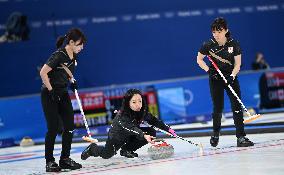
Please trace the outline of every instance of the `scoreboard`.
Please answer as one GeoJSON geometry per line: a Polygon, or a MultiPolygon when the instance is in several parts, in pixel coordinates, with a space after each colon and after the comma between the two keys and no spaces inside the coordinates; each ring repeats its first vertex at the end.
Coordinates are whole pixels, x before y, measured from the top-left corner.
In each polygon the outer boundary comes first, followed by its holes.
{"type": "MultiPolygon", "coordinates": [[[[79,92],[79,95],[82,105],[89,127],[93,127],[106,125],[110,125],[115,115],[114,111],[120,109],[122,102],[124,93],[128,90],[126,89],[101,91],[89,92],[79,92]]],[[[156,92],[153,89],[149,91],[142,91],[145,99],[147,103],[149,111],[155,116],[159,116],[159,112],[156,92]]],[[[74,95],[71,95],[71,100],[74,112],[74,123],[76,128],[85,128],[84,123],[83,116],[81,115],[78,103],[74,95]]]]}
{"type": "Polygon", "coordinates": [[[261,99],[260,108],[267,108],[265,109],[274,108],[279,108],[284,107],[284,73],[283,71],[281,72],[265,72],[261,77],[259,82],[260,98],[261,99]]]}

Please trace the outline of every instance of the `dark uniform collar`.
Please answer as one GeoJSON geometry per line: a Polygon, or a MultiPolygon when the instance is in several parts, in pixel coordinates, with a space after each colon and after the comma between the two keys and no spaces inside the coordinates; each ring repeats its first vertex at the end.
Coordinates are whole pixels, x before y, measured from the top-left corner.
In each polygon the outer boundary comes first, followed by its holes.
{"type": "MultiPolygon", "coordinates": [[[[224,46],[228,43],[232,42],[234,40],[230,37],[228,37],[226,43],[225,42],[224,46]]],[[[211,37],[211,41],[215,44],[219,44],[218,43],[215,39],[214,36],[212,39],[211,37]]]]}
{"type": "Polygon", "coordinates": [[[72,59],[70,58],[64,46],[63,48],[60,48],[56,51],[62,52],[71,60],[73,61],[71,62],[75,62],[77,60],[77,56],[74,52],[73,54],[74,58],[72,59]]]}

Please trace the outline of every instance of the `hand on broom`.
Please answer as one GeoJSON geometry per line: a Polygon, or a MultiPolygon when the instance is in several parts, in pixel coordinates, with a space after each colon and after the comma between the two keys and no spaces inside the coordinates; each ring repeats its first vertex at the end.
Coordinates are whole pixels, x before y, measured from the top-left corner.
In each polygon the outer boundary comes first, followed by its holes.
{"type": "Polygon", "coordinates": [[[177,136],[176,132],[172,129],[171,128],[167,131],[175,137],[177,136]]]}
{"type": "Polygon", "coordinates": [[[232,73],[230,76],[226,77],[227,83],[228,85],[232,85],[234,83],[235,77],[232,73]]]}
{"type": "Polygon", "coordinates": [[[154,139],[156,138],[150,135],[145,134],[144,137],[147,141],[149,143],[154,144],[155,143],[154,139]]]}

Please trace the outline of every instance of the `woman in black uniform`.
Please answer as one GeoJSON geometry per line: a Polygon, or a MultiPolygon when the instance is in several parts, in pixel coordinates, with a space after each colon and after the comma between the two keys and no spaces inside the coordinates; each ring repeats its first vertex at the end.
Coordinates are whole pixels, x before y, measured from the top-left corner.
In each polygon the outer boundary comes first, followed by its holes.
{"type": "Polygon", "coordinates": [[[213,121],[213,135],[210,140],[210,144],[215,148],[218,144],[219,140],[219,136],[221,128],[221,120],[224,104],[224,89],[225,89],[229,97],[231,104],[231,108],[233,112],[233,116],[234,122],[236,128],[237,146],[242,147],[252,146],[255,144],[249,140],[246,136],[244,129],[243,118],[243,113],[242,108],[240,104],[235,97],[231,92],[221,77],[218,73],[214,68],[212,64],[208,67],[204,60],[203,60],[206,55],[210,55],[213,61],[217,64],[219,68],[226,78],[228,82],[232,87],[240,98],[241,95],[239,83],[237,75],[240,70],[241,62],[241,49],[239,43],[231,37],[228,28],[226,20],[220,17],[215,19],[211,25],[211,29],[213,38],[203,44],[198,53],[197,62],[202,69],[209,73],[209,79],[210,91],[213,104],[213,111],[212,115],[213,121]]]}
{"type": "Polygon", "coordinates": [[[85,161],[88,157],[92,156],[96,157],[99,156],[105,159],[110,158],[115,155],[117,151],[121,148],[120,155],[129,158],[139,157],[135,151],[148,143],[153,143],[153,139],[156,135],[156,131],[151,127],[140,127],[140,124],[144,121],[163,130],[167,131],[176,136],[175,131],[161,121],[159,120],[150,113],[149,113],[147,108],[146,103],[140,91],[136,89],[129,89],[124,96],[121,109],[115,117],[112,124],[108,134],[108,138],[106,142],[105,146],[99,146],[94,143],[90,144],[82,153],[80,158],[85,161]]]}
{"type": "MultiPolygon", "coordinates": [[[[53,53],[41,69],[40,74],[43,82],[41,94],[41,101],[47,124],[47,131],[45,139],[45,148],[46,170],[48,172],[57,172],[62,170],[60,169],[78,169],[83,166],[70,158],[69,159],[74,127],[74,115],[72,106],[67,87],[69,82],[71,82],[70,78],[63,68],[65,65],[73,74],[76,64],[77,66],[76,56],[83,48],[83,46],[86,41],[84,34],[78,29],[75,28],[70,30],[66,35],[58,38],[56,45],[58,50],[53,53]],[[59,165],[55,162],[53,155],[55,140],[59,126],[59,122],[61,119],[64,129],[62,135],[62,150],[59,165]]],[[[73,91],[78,88],[76,81],[72,81],[71,88],[73,91]]]]}

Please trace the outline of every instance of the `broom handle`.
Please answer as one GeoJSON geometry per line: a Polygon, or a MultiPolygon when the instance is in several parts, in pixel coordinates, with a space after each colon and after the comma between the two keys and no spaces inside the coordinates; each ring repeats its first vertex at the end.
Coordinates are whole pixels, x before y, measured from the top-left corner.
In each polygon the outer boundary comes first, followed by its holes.
{"type": "Polygon", "coordinates": [[[75,94],[80,110],[82,117],[83,115],[83,120],[86,128],[87,130],[88,136],[91,137],[91,135],[87,122],[84,112],[82,106],[78,93],[77,89],[75,89],[75,94]]]}
{"type": "Polygon", "coordinates": [[[212,63],[214,67],[222,78],[226,84],[228,84],[228,86],[230,90],[237,99],[237,100],[241,105],[244,110],[249,117],[251,117],[251,115],[248,111],[247,109],[242,102],[234,90],[231,86],[231,85],[227,83],[227,81],[223,74],[220,70],[215,62],[207,55],[207,58],[208,56],[210,62],[212,63]]]}

